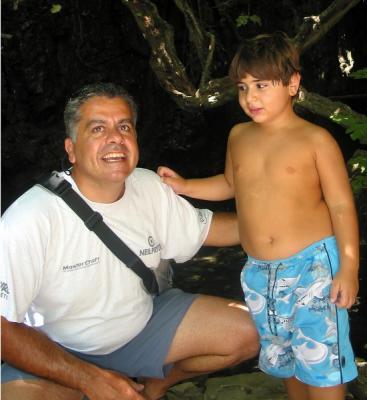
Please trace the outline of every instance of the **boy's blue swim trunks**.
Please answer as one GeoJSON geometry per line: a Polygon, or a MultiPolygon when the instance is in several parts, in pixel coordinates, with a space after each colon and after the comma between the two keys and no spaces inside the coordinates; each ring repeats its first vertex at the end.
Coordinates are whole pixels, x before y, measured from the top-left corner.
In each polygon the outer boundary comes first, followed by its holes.
{"type": "Polygon", "coordinates": [[[339,267],[339,256],[335,237],[329,237],[311,245],[287,259],[271,261],[261,261],[249,257],[241,273],[241,282],[246,301],[260,335],[261,347],[259,362],[260,369],[276,377],[287,378],[294,376],[301,381],[312,386],[324,387],[333,386],[350,381],[358,375],[349,337],[349,326],[347,309],[338,308],[330,302],[330,290],[331,282],[339,267]]]}

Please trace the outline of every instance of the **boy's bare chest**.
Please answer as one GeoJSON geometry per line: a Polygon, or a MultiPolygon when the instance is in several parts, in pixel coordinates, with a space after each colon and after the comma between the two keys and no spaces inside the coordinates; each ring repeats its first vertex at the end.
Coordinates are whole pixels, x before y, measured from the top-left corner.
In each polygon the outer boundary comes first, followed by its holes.
{"type": "Polygon", "coordinates": [[[294,141],[293,143],[281,142],[265,143],[241,140],[232,147],[231,151],[234,179],[236,182],[239,178],[242,184],[257,186],[262,184],[289,185],[293,185],[302,182],[305,184],[313,182],[317,179],[317,172],[311,146],[302,141],[294,141]]]}

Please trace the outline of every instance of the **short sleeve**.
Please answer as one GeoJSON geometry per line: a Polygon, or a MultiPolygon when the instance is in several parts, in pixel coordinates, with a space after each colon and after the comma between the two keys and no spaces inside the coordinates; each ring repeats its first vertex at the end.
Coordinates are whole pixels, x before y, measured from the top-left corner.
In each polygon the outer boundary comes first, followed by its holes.
{"type": "Polygon", "coordinates": [[[43,225],[41,230],[41,215],[37,221],[29,214],[29,210],[23,208],[15,203],[4,215],[0,224],[0,258],[1,270],[0,274],[1,280],[1,312],[4,317],[10,321],[19,322],[23,322],[26,314],[33,300],[36,296],[40,288],[42,280],[42,270],[44,263],[45,243],[48,233],[47,225],[43,225]]]}
{"type": "Polygon", "coordinates": [[[165,230],[164,245],[162,251],[162,257],[166,259],[173,259],[177,262],[185,262],[194,256],[203,244],[208,234],[212,217],[212,211],[205,209],[198,209],[192,206],[188,201],[174,193],[174,191],[168,186],[163,183],[166,200],[166,210],[162,210],[165,214],[164,220],[166,223],[165,230]]]}

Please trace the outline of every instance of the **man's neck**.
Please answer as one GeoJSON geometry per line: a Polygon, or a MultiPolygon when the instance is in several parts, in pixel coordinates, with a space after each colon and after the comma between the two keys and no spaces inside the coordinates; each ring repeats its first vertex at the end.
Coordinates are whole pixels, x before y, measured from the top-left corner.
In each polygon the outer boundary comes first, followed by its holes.
{"type": "Polygon", "coordinates": [[[71,175],[79,190],[88,200],[98,203],[113,203],[120,199],[124,195],[125,189],[125,182],[111,183],[106,182],[102,185],[84,178],[85,177],[81,178],[74,170],[71,175]]]}

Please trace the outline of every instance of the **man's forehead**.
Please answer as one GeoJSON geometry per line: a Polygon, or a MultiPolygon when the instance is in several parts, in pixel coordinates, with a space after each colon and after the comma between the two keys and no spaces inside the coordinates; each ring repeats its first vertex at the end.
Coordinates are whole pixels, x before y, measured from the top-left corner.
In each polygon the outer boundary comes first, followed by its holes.
{"type": "Polygon", "coordinates": [[[98,114],[102,113],[107,114],[113,114],[120,113],[127,116],[132,116],[132,111],[130,106],[128,102],[124,99],[119,97],[93,96],[87,100],[82,104],[80,108],[80,112],[82,116],[93,114],[98,114]]]}

